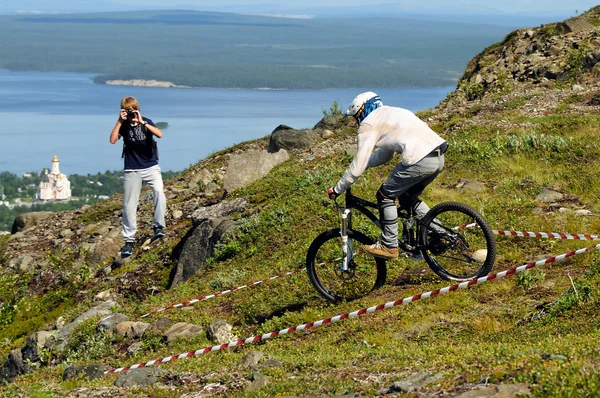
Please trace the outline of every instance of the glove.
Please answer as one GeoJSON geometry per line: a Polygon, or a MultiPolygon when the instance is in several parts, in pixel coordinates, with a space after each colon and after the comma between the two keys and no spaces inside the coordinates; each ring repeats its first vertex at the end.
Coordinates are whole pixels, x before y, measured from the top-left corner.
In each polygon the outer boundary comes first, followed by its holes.
{"type": "Polygon", "coordinates": [[[331,200],[335,200],[339,195],[335,190],[335,188],[334,187],[330,187],[327,192],[328,195],[331,200]]]}

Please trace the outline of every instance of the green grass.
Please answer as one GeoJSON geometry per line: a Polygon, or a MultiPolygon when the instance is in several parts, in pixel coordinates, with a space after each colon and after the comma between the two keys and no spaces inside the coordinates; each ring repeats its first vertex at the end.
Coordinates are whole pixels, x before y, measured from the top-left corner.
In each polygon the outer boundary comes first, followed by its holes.
{"type": "MultiPolygon", "coordinates": [[[[526,383],[538,397],[594,396],[600,385],[598,355],[600,257],[593,251],[511,277],[360,317],[255,343],[160,365],[167,374],[193,373],[203,379],[194,390],[214,381],[229,386],[226,396],[270,397],[279,395],[334,394],[372,394],[416,372],[432,372],[444,375],[434,391],[455,389],[466,383],[526,383]],[[236,365],[250,350],[261,350],[283,367],[260,370],[269,377],[269,384],[256,391],[247,390],[253,372],[236,365]]],[[[572,211],[581,207],[600,212],[599,163],[600,151],[594,141],[600,132],[598,116],[553,114],[538,118],[514,117],[512,106],[487,117],[480,109],[471,116],[531,123],[531,128],[516,127],[501,131],[484,123],[452,133],[445,169],[422,196],[429,205],[451,200],[467,203],[483,214],[493,229],[597,234],[600,224],[598,217],[576,217],[572,211]],[[548,186],[568,194],[561,205],[572,210],[561,213],[535,201],[537,193],[548,186]],[[484,182],[484,190],[474,193],[455,188],[464,179],[484,182]]],[[[146,312],[304,267],[308,244],[321,232],[339,225],[338,214],[326,196],[326,188],[336,183],[352,159],[340,152],[332,156],[294,155],[264,178],[232,195],[249,200],[249,211],[235,216],[241,224],[217,247],[216,255],[197,276],[175,288],[154,294],[130,293],[119,299],[119,310],[136,320],[146,312]]],[[[233,324],[235,334],[241,338],[267,333],[451,285],[437,278],[423,262],[401,259],[389,263],[387,285],[365,298],[333,306],[317,296],[304,272],[204,301],[187,310],[172,310],[147,317],[147,323],[164,316],[175,322],[187,322],[206,326],[220,318],[233,324]]],[[[128,341],[96,334],[91,320],[78,328],[65,358],[72,363],[100,362],[109,369],[199,349],[215,344],[203,336],[166,345],[157,334],[144,336],[141,353],[131,358],[124,355],[128,341]]],[[[498,237],[498,259],[494,272],[594,244],[587,242],[498,237]]],[[[110,387],[115,375],[93,382],[60,380],[66,364],[53,368],[43,368],[0,389],[5,397],[23,390],[32,395],[41,390],[61,395],[77,387],[110,387]]],[[[138,278],[143,286],[154,284],[166,290],[174,242],[164,242],[118,270],[111,276],[138,278]]],[[[394,164],[368,170],[352,188],[356,194],[370,200],[394,164]]],[[[64,308],[74,296],[72,290],[48,317],[62,315],[71,320],[90,303],[80,302],[74,310],[64,308]]],[[[0,290],[3,302],[27,285],[27,280],[6,279],[0,290]]],[[[111,205],[87,212],[90,221],[117,210],[111,205]]],[[[378,234],[362,217],[355,217],[356,227],[374,237],[378,234]]],[[[69,270],[69,257],[53,260],[54,268],[69,270]]],[[[23,335],[3,346],[4,353],[22,343],[23,335]]],[[[177,396],[155,388],[143,392],[152,396],[177,396]]],[[[42,314],[34,312],[32,329],[44,324],[42,314]]],[[[219,152],[215,163],[221,165],[228,151],[219,152]]],[[[451,117],[441,127],[443,132],[457,121],[451,117]]],[[[190,226],[187,220],[180,225],[182,237],[190,226]]],[[[34,297],[35,308],[44,298],[34,297]]],[[[111,286],[94,286],[93,292],[111,286]]],[[[337,134],[354,134],[349,130],[337,134]]]]}

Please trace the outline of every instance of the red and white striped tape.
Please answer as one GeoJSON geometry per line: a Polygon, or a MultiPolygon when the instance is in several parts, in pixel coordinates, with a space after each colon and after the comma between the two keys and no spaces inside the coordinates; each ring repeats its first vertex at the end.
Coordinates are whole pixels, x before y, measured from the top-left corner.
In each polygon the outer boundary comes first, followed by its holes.
{"type": "Polygon", "coordinates": [[[448,293],[460,289],[483,283],[515,274],[535,267],[554,262],[563,260],[569,257],[596,249],[600,248],[600,244],[590,247],[581,249],[536,262],[526,264],[509,270],[461,283],[398,300],[348,313],[297,326],[266,334],[251,337],[226,344],[218,345],[210,347],[146,362],[110,370],[104,372],[104,374],[109,374],[123,372],[133,369],[145,367],[191,357],[211,352],[264,340],[274,337],[333,323],[344,319],[357,317],[365,314],[372,313],[401,305],[405,305],[414,301],[448,293]]]}
{"type": "MultiPolygon", "coordinates": [[[[550,239],[575,240],[591,240],[593,241],[600,240],[600,237],[596,235],[582,234],[559,233],[553,232],[533,232],[517,231],[513,231],[491,230],[494,234],[503,236],[526,237],[530,237],[550,239]]],[[[476,222],[471,224],[467,224],[456,227],[453,229],[458,230],[476,227],[477,226],[476,222]]]]}
{"type": "Polygon", "coordinates": [[[141,316],[143,318],[156,313],[162,312],[169,309],[179,308],[192,305],[196,303],[220,296],[246,288],[251,287],[277,279],[283,277],[289,276],[307,270],[304,268],[292,271],[276,276],[271,277],[263,280],[257,281],[247,285],[243,285],[235,288],[223,291],[213,294],[193,299],[189,301],[173,305],[150,312],[141,316]]]}
{"type": "MultiPolygon", "coordinates": [[[[170,309],[179,308],[190,306],[202,301],[217,297],[246,288],[251,287],[277,279],[295,274],[306,270],[305,268],[293,271],[238,287],[209,295],[193,299],[186,302],[176,304],[150,312],[141,316],[142,319],[156,313],[163,312],[170,309]]],[[[596,235],[546,232],[535,232],[509,231],[493,230],[493,234],[504,236],[526,237],[530,237],[552,239],[579,240],[600,240],[600,237],[596,235]]],[[[478,224],[473,223],[454,228],[458,230],[468,228],[474,227],[478,224]]],[[[330,262],[339,260],[339,259],[327,261],[330,262]]]]}
{"type": "Polygon", "coordinates": [[[505,231],[493,230],[493,234],[504,236],[529,237],[543,238],[548,239],[578,240],[591,240],[593,241],[600,240],[600,237],[596,235],[580,234],[559,233],[551,232],[533,232],[511,231],[505,231]]]}

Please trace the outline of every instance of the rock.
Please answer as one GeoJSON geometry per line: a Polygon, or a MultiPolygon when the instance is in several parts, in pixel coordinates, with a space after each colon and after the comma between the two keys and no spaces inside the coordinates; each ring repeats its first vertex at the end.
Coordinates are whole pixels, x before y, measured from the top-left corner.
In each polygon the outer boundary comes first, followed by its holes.
{"type": "Polygon", "coordinates": [[[207,330],[207,335],[208,339],[215,343],[222,344],[227,344],[239,340],[237,336],[233,335],[231,331],[233,326],[227,322],[223,320],[217,320],[210,325],[207,330]]]}
{"type": "Polygon", "coordinates": [[[568,357],[564,355],[558,354],[542,354],[541,356],[543,360],[550,361],[558,361],[556,360],[563,361],[568,361],[568,357]]]}
{"type": "Polygon", "coordinates": [[[126,332],[126,337],[130,339],[140,339],[147,329],[149,325],[148,323],[140,322],[132,322],[126,332]]]}
{"type": "Polygon", "coordinates": [[[224,201],[212,206],[200,208],[193,212],[192,216],[192,220],[195,225],[197,225],[207,220],[223,218],[230,216],[235,213],[239,213],[245,211],[249,205],[246,199],[240,198],[234,200],[224,201]]]}
{"type": "Polygon", "coordinates": [[[128,371],[118,376],[114,383],[115,386],[120,387],[133,387],[135,386],[144,388],[145,387],[149,387],[155,384],[159,379],[163,373],[161,368],[136,368],[128,371]]]}
{"type": "Polygon", "coordinates": [[[563,194],[557,191],[550,188],[543,188],[538,194],[535,199],[536,202],[547,203],[549,203],[561,200],[565,197],[564,196],[563,194]]]}
{"type": "Polygon", "coordinates": [[[21,349],[22,357],[23,361],[28,361],[31,363],[40,363],[40,351],[44,346],[47,340],[52,337],[57,333],[55,332],[41,331],[32,334],[27,338],[26,345],[21,349]]]}
{"type": "Polygon", "coordinates": [[[66,368],[63,374],[63,381],[78,378],[85,377],[89,380],[93,380],[101,378],[104,376],[104,368],[99,364],[92,364],[85,366],[71,366],[66,368]]]}
{"type": "Polygon", "coordinates": [[[256,390],[265,387],[269,382],[269,378],[266,376],[258,372],[254,372],[253,375],[252,379],[253,379],[251,384],[248,388],[248,390],[256,390]]]}
{"type": "Polygon", "coordinates": [[[108,289],[106,290],[101,292],[95,295],[95,298],[101,300],[105,300],[111,298],[113,294],[113,290],[112,289],[108,289]]]}
{"type": "Polygon", "coordinates": [[[425,373],[418,373],[412,375],[401,381],[393,383],[390,387],[390,392],[402,392],[406,393],[414,391],[422,388],[439,380],[443,378],[443,375],[439,374],[425,373]]]}
{"type": "Polygon", "coordinates": [[[117,323],[114,330],[117,334],[122,336],[125,337],[130,327],[134,322],[132,321],[123,321],[118,323],[117,323]]]}
{"type": "Polygon", "coordinates": [[[324,139],[326,139],[331,138],[334,134],[334,132],[328,129],[324,129],[326,130],[320,130],[319,133],[320,137],[324,139]]]}
{"type": "Polygon", "coordinates": [[[474,252],[471,257],[476,261],[480,262],[484,262],[487,257],[487,250],[485,249],[479,249],[474,252]]]}
{"type": "Polygon", "coordinates": [[[127,356],[131,357],[136,355],[141,351],[143,344],[142,342],[135,342],[127,348],[126,352],[127,356]]]}
{"type": "Polygon", "coordinates": [[[336,130],[341,122],[343,122],[343,119],[341,115],[339,116],[327,115],[317,123],[313,128],[315,130],[336,130]]]}
{"type": "Polygon", "coordinates": [[[238,362],[238,366],[243,367],[253,368],[257,366],[261,360],[266,356],[263,352],[252,350],[254,351],[251,351],[247,354],[238,362]]]}
{"type": "Polygon", "coordinates": [[[146,332],[158,332],[160,333],[169,329],[173,324],[169,319],[163,318],[161,318],[150,324],[146,330],[146,332]]]}
{"type": "Polygon", "coordinates": [[[21,350],[15,349],[10,351],[7,359],[0,370],[0,383],[5,381],[9,383],[13,381],[17,376],[30,372],[30,368],[23,360],[21,350]]]}
{"type": "Polygon", "coordinates": [[[9,263],[9,267],[17,270],[20,272],[25,272],[31,269],[34,263],[34,259],[30,254],[26,253],[21,253],[19,256],[13,259],[9,263]]]}
{"type": "Polygon", "coordinates": [[[262,365],[263,368],[279,368],[279,369],[283,368],[283,364],[279,361],[275,359],[270,359],[263,362],[262,365]]]}
{"type": "Polygon", "coordinates": [[[180,210],[176,210],[172,212],[173,219],[177,220],[181,218],[183,216],[183,212],[180,210]]]}
{"type": "Polygon", "coordinates": [[[61,315],[56,321],[54,327],[58,330],[63,328],[65,324],[65,320],[61,315]]]}
{"type": "Polygon", "coordinates": [[[285,125],[280,125],[271,133],[268,151],[270,153],[276,153],[282,150],[303,149],[311,148],[314,144],[315,132],[309,129],[298,130],[285,125]]]}
{"type": "Polygon", "coordinates": [[[199,335],[203,332],[203,328],[201,326],[189,324],[182,322],[174,324],[163,336],[163,339],[168,343],[177,339],[186,338],[186,339],[195,337],[199,335]]]}
{"type": "Polygon", "coordinates": [[[229,160],[223,183],[223,188],[228,192],[232,192],[236,190],[247,186],[267,175],[273,168],[289,159],[289,154],[284,148],[275,153],[269,153],[266,151],[248,151],[243,153],[232,155],[229,160]]]}
{"type": "Polygon", "coordinates": [[[210,172],[204,169],[201,169],[197,172],[189,179],[188,186],[189,189],[193,189],[199,186],[206,187],[209,183],[213,181],[213,177],[210,172]]]}
{"type": "Polygon", "coordinates": [[[68,238],[74,235],[74,232],[70,229],[66,229],[59,232],[59,237],[65,239],[63,238],[68,238]]]}
{"type": "Polygon", "coordinates": [[[54,216],[56,213],[48,211],[44,211],[42,212],[34,212],[26,213],[18,215],[15,219],[11,230],[11,234],[15,234],[33,226],[43,225],[47,219],[54,216]]]}
{"type": "Polygon", "coordinates": [[[129,321],[129,317],[125,315],[116,313],[118,314],[112,314],[100,320],[97,325],[97,330],[102,333],[112,333],[117,331],[117,324],[124,322],[129,321]]]}
{"type": "Polygon", "coordinates": [[[483,182],[466,180],[464,179],[459,179],[459,181],[455,188],[458,189],[471,192],[477,193],[485,191],[485,185],[483,182]]]}
{"type": "Polygon", "coordinates": [[[584,209],[580,209],[575,212],[577,216],[588,216],[592,215],[592,212],[589,210],[584,209]]]}
{"type": "Polygon", "coordinates": [[[66,346],[68,338],[75,328],[88,319],[98,316],[108,315],[113,307],[117,304],[112,301],[107,301],[87,311],[78,317],[73,321],[59,330],[55,337],[51,337],[46,341],[45,348],[50,349],[57,350],[61,352],[66,346]]]}
{"type": "Polygon", "coordinates": [[[232,220],[226,219],[210,219],[193,228],[187,238],[184,242],[174,275],[171,284],[171,288],[187,280],[199,272],[205,264],[206,260],[214,255],[214,248],[221,240],[226,233],[238,227],[232,220]]]}

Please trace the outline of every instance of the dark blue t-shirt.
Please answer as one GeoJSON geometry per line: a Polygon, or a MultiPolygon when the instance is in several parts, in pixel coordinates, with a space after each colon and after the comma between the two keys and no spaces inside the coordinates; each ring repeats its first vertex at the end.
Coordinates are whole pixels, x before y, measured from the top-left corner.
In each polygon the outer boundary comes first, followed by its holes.
{"type": "MultiPolygon", "coordinates": [[[[158,154],[156,148],[156,144],[151,133],[144,126],[138,123],[135,127],[126,121],[122,125],[119,131],[119,135],[123,138],[124,142],[123,156],[124,158],[124,170],[140,170],[149,168],[158,165],[158,154]]],[[[156,125],[150,119],[143,117],[143,120],[154,126],[156,125]]]]}

